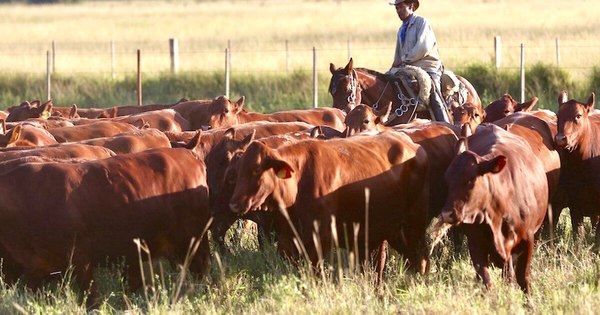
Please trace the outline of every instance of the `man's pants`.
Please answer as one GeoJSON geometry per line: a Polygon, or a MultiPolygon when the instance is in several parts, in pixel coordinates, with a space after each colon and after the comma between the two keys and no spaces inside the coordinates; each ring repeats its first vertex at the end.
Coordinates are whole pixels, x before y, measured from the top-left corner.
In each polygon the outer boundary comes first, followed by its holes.
{"type": "Polygon", "coordinates": [[[450,121],[447,110],[442,98],[441,93],[441,72],[428,72],[432,80],[432,84],[434,85],[434,91],[430,96],[429,105],[431,112],[433,115],[432,120],[438,121],[442,121],[450,123],[450,121]]]}

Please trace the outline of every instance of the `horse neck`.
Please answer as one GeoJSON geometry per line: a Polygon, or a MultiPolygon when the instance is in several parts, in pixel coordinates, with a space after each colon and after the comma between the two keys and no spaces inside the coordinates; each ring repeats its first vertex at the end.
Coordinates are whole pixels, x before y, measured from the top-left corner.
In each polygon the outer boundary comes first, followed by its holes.
{"type": "Polygon", "coordinates": [[[380,79],[374,75],[361,71],[357,71],[359,79],[359,85],[361,88],[361,95],[362,103],[366,104],[371,106],[382,99],[388,99],[393,96],[393,88],[391,88],[391,84],[385,81],[380,79]],[[382,96],[383,92],[386,94],[382,96]]]}

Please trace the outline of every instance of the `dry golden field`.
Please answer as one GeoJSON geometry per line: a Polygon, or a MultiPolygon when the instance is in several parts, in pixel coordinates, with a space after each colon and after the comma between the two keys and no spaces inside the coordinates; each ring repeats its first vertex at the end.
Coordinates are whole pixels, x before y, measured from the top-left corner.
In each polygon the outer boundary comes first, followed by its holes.
{"type": "MultiPolygon", "coordinates": [[[[118,74],[136,71],[136,49],[142,50],[142,67],[145,72],[169,71],[168,38],[179,39],[180,71],[218,70],[224,68],[224,50],[229,44],[232,54],[232,71],[282,72],[291,69],[312,67],[314,46],[317,52],[317,70],[326,73],[330,62],[339,65],[345,64],[350,54],[355,60],[355,65],[385,71],[390,66],[399,21],[392,6],[385,0],[313,1],[265,0],[259,1],[93,1],[70,5],[0,5],[0,28],[3,34],[0,50],[0,69],[4,72],[31,72],[42,73],[46,71],[46,53],[55,41],[55,70],[65,72],[112,73],[111,40],[115,43],[114,71],[118,74]]],[[[431,0],[422,2],[417,13],[427,17],[436,31],[442,56],[448,68],[472,62],[494,62],[494,36],[501,36],[502,43],[503,67],[515,68],[519,66],[520,44],[525,43],[525,57],[528,64],[537,62],[556,63],[556,38],[560,45],[560,65],[577,76],[586,74],[590,67],[600,62],[600,1],[512,0],[431,0]]]]}

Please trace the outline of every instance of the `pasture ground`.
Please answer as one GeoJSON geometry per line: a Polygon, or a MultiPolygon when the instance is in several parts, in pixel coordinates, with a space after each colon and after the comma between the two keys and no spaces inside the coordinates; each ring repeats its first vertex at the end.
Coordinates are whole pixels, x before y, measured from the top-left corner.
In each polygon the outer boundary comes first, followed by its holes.
{"type": "MultiPolygon", "coordinates": [[[[554,247],[543,241],[536,246],[532,268],[532,295],[527,299],[516,285],[503,283],[500,269],[491,269],[494,288],[486,292],[482,284],[475,280],[475,273],[464,247],[454,254],[449,242],[445,241],[432,258],[432,272],[424,277],[404,272],[401,256],[393,254],[388,262],[383,289],[377,290],[374,285],[375,275],[371,271],[364,274],[351,271],[346,251],[340,251],[340,265],[336,257],[325,266],[324,277],[312,275],[307,267],[297,269],[279,257],[272,245],[258,251],[255,234],[237,229],[231,236],[231,253],[214,254],[210,278],[200,281],[183,274],[184,281],[180,283],[181,272],[162,263],[154,266],[153,277],[148,274],[146,295],[141,290],[132,294],[125,291],[121,272],[116,268],[101,269],[98,273],[101,292],[106,301],[97,312],[104,314],[371,314],[596,314],[600,303],[599,295],[600,267],[597,254],[591,249],[592,238],[576,244],[571,239],[567,213],[562,213],[554,247]]],[[[0,313],[77,314],[86,312],[79,291],[68,274],[49,285],[39,292],[30,292],[19,285],[11,286],[0,283],[0,313]]]]}

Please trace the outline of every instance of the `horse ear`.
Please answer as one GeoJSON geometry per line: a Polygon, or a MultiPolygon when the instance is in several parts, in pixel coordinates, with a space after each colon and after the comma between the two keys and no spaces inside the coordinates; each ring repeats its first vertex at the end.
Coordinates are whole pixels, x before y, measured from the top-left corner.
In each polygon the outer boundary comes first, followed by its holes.
{"type": "Polygon", "coordinates": [[[330,63],[330,65],[329,69],[331,73],[331,74],[335,74],[336,68],[334,64],[332,63],[330,63]]]}
{"type": "Polygon", "coordinates": [[[348,63],[344,69],[349,76],[352,73],[353,69],[353,60],[351,57],[348,63]]]}
{"type": "Polygon", "coordinates": [[[559,107],[563,104],[567,102],[568,95],[567,97],[567,91],[563,91],[565,90],[561,91],[558,97],[558,103],[559,107]]]}

